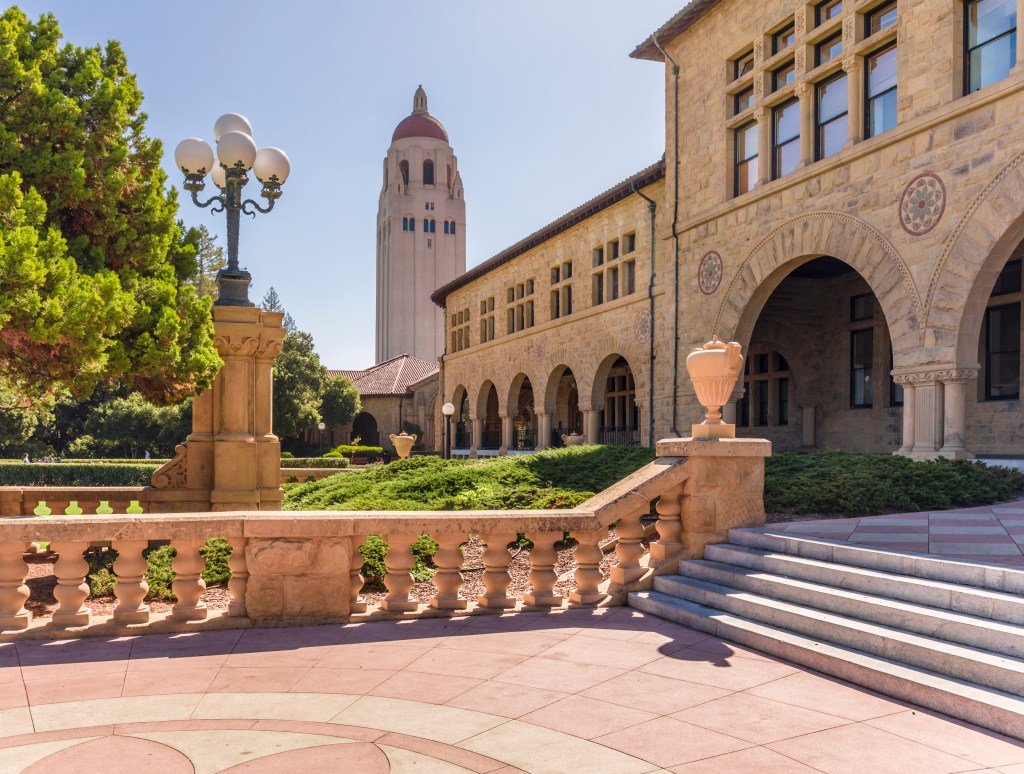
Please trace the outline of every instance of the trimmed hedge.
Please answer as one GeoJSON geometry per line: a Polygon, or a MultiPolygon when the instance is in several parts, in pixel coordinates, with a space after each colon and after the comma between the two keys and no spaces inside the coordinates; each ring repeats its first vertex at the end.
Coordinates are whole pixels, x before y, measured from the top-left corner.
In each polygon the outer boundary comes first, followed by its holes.
{"type": "Polygon", "coordinates": [[[303,468],[344,468],[350,466],[350,460],[344,457],[294,457],[282,458],[281,465],[282,469],[303,468]]]}
{"type": "Polygon", "coordinates": [[[150,486],[152,474],[160,466],[152,462],[147,463],[143,462],[103,465],[80,463],[65,463],[21,463],[0,465],[0,486],[50,486],[57,487],[80,486],[150,486]]]}
{"type": "Polygon", "coordinates": [[[1008,468],[990,466],[978,461],[940,459],[921,462],[900,456],[832,451],[819,453],[781,453],[767,459],[765,471],[765,508],[769,514],[857,516],[956,508],[1004,502],[1021,496],[1024,491],[1024,473],[1008,468]]]}
{"type": "Polygon", "coordinates": [[[323,455],[326,458],[337,458],[341,457],[350,459],[354,456],[365,457],[373,461],[383,456],[384,451],[382,447],[378,446],[369,446],[342,444],[323,455]]]}

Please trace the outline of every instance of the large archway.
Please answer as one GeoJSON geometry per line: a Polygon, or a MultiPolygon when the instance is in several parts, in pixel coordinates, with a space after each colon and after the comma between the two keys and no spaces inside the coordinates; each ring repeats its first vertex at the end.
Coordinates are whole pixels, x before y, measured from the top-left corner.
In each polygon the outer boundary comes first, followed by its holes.
{"type": "Polygon", "coordinates": [[[538,425],[535,406],[535,398],[532,384],[528,376],[520,372],[512,381],[507,404],[507,410],[512,422],[512,437],[506,441],[509,451],[529,451],[535,449],[537,445],[537,433],[538,425]]]}
{"type": "Polygon", "coordinates": [[[550,414],[551,436],[546,442],[556,448],[564,445],[562,435],[583,434],[583,416],[579,406],[579,389],[573,370],[565,365],[558,365],[550,373],[544,395],[544,410],[550,414]]]}
{"type": "Polygon", "coordinates": [[[600,412],[597,442],[610,445],[639,445],[641,441],[640,409],[637,401],[636,382],[633,370],[626,358],[616,353],[605,357],[596,370],[591,399],[592,406],[600,412]]]}
{"type": "Polygon", "coordinates": [[[451,448],[457,450],[461,452],[468,452],[472,444],[470,404],[468,390],[462,385],[458,385],[454,391],[452,403],[456,409],[451,421],[452,427],[451,448]]]}
{"type": "Polygon", "coordinates": [[[380,439],[378,429],[378,424],[376,418],[368,412],[361,412],[353,418],[350,441],[355,442],[357,438],[362,445],[373,446],[380,446],[380,439]]]}
{"type": "Polygon", "coordinates": [[[494,384],[488,379],[481,388],[478,401],[476,418],[481,424],[480,439],[477,447],[478,451],[495,452],[501,447],[501,420],[499,412],[499,403],[497,390],[494,384]]]}
{"type": "Polygon", "coordinates": [[[746,357],[734,414],[739,436],[767,437],[779,451],[815,448],[832,448],[866,452],[894,452],[902,440],[903,388],[892,378],[893,354],[890,326],[881,301],[865,278],[847,263],[830,255],[787,263],[766,278],[765,285],[771,292],[753,294],[750,307],[741,313],[738,338],[744,344],[746,357]]]}

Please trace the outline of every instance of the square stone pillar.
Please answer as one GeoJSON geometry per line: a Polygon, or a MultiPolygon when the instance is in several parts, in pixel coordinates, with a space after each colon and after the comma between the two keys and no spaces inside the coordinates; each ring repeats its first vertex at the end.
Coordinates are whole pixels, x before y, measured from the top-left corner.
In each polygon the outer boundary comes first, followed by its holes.
{"type": "Polygon", "coordinates": [[[658,441],[657,450],[658,457],[686,457],[690,472],[684,484],[681,515],[682,527],[681,538],[688,558],[703,558],[705,545],[728,542],[729,528],[763,527],[765,523],[764,496],[764,458],[771,455],[771,444],[769,440],[728,438],[714,439],[681,438],[658,441]]]}
{"type": "Polygon", "coordinates": [[[252,621],[270,623],[299,622],[324,623],[346,619],[350,612],[350,601],[352,542],[351,537],[294,537],[290,538],[250,538],[244,548],[249,575],[245,595],[247,614],[252,621]]]}
{"type": "Polygon", "coordinates": [[[972,456],[967,449],[965,439],[966,397],[966,384],[977,377],[978,371],[974,369],[957,369],[937,373],[943,385],[943,442],[938,456],[961,459],[972,456]]]}
{"type": "Polygon", "coordinates": [[[514,416],[501,416],[501,442],[498,453],[503,456],[507,454],[508,450],[514,447],[514,440],[513,435],[515,430],[514,425],[514,416]]]}
{"type": "Polygon", "coordinates": [[[548,412],[537,412],[537,417],[538,421],[537,426],[537,437],[535,440],[535,450],[540,451],[550,447],[550,441],[552,433],[551,422],[551,414],[548,412]]]}
{"type": "Polygon", "coordinates": [[[583,415],[583,429],[587,444],[598,444],[600,431],[600,410],[587,405],[580,405],[579,408],[583,415]]]}

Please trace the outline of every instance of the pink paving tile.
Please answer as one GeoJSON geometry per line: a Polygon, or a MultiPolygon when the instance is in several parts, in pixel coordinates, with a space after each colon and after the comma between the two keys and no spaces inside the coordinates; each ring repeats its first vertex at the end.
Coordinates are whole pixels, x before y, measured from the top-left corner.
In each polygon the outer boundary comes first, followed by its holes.
{"type": "Polygon", "coordinates": [[[669,769],[676,774],[753,774],[757,773],[774,774],[802,774],[816,772],[816,770],[763,747],[754,747],[674,767],[669,769]]]}
{"type": "Polygon", "coordinates": [[[920,710],[909,710],[900,713],[866,721],[868,725],[965,759],[980,766],[993,767],[1015,764],[1024,765],[1024,743],[939,714],[920,710]]]}
{"type": "Polygon", "coordinates": [[[581,691],[622,674],[625,670],[596,665],[576,663],[571,661],[535,657],[516,666],[494,678],[499,681],[538,688],[574,693],[581,691]]]}
{"type": "Polygon", "coordinates": [[[107,736],[115,732],[115,726],[114,725],[88,726],[67,729],[62,729],[4,737],[0,737],[0,750],[24,745],[66,740],[86,737],[107,736]]]}
{"type": "Polygon", "coordinates": [[[448,638],[438,645],[438,649],[450,649],[476,651],[526,656],[536,655],[569,637],[571,633],[555,630],[542,629],[542,630],[501,632],[483,632],[476,630],[469,630],[448,638]]]}
{"type": "Polygon", "coordinates": [[[291,692],[350,694],[365,694],[397,673],[393,670],[379,669],[335,669],[318,667],[309,671],[291,688],[291,692]]]}
{"type": "Polygon", "coordinates": [[[165,672],[182,670],[212,668],[217,669],[224,665],[228,657],[228,653],[218,655],[204,655],[192,656],[180,655],[173,657],[162,656],[158,657],[134,657],[128,664],[127,672],[165,672]]]}
{"type": "Polygon", "coordinates": [[[329,654],[323,657],[317,666],[327,668],[348,668],[355,669],[364,668],[397,670],[405,667],[428,652],[430,648],[422,647],[401,646],[392,644],[346,644],[334,646],[329,654]]]}
{"type": "Polygon", "coordinates": [[[655,719],[658,715],[652,712],[628,708],[595,699],[578,696],[571,696],[523,716],[518,720],[587,739],[591,739],[608,734],[655,719]]]}
{"type": "Polygon", "coordinates": [[[933,532],[930,536],[930,541],[932,544],[939,543],[954,543],[988,545],[1013,545],[1014,541],[1006,535],[992,534],[987,535],[953,534],[936,534],[933,532]]]}
{"type": "MultiPolygon", "coordinates": [[[[694,657],[698,654],[712,654],[717,657],[734,657],[752,659],[762,661],[768,661],[777,663],[777,661],[761,652],[726,640],[711,636],[702,639],[688,646],[688,650],[695,652],[694,657]]],[[[675,653],[665,652],[664,655],[672,655],[675,653]]]]}
{"type": "Polygon", "coordinates": [[[484,681],[477,679],[405,671],[398,673],[370,690],[367,695],[392,698],[436,704],[443,704],[462,693],[479,685],[484,681]]]}
{"type": "Polygon", "coordinates": [[[597,737],[594,741],[613,748],[663,767],[669,767],[750,747],[750,743],[670,718],[663,717],[603,736],[597,737]]]}
{"type": "Polygon", "coordinates": [[[336,723],[328,723],[307,721],[274,720],[265,719],[252,722],[252,730],[279,731],[289,733],[305,733],[337,738],[356,739],[364,741],[375,741],[387,733],[382,730],[336,723]]]}
{"type": "Polygon", "coordinates": [[[265,650],[242,652],[235,652],[227,656],[223,665],[229,667],[312,667],[319,663],[323,658],[331,653],[332,646],[322,646],[293,649],[265,650]]]}
{"type": "Polygon", "coordinates": [[[0,683],[0,710],[23,707],[28,705],[27,695],[23,683],[19,682],[10,682],[6,683],[0,683]]]}
{"type": "Polygon", "coordinates": [[[0,643],[0,671],[9,667],[16,667],[19,665],[18,652],[14,643],[0,643]]]}
{"type": "Polygon", "coordinates": [[[194,768],[190,760],[182,753],[172,748],[149,740],[132,737],[106,736],[68,747],[52,754],[25,769],[25,774],[65,774],[69,771],[96,772],[102,771],[106,774],[135,774],[143,769],[164,774],[192,774],[194,768]]]}
{"type": "Polygon", "coordinates": [[[22,673],[25,680],[36,680],[57,679],[67,677],[78,677],[86,675],[123,675],[126,671],[129,663],[127,659],[121,660],[87,661],[80,663],[62,663],[44,664],[22,667],[22,673]]]}
{"type": "Polygon", "coordinates": [[[140,734],[167,731],[205,731],[228,730],[248,730],[254,728],[258,721],[250,719],[239,719],[210,719],[154,721],[115,724],[113,733],[120,735],[140,734]]]}
{"type": "Polygon", "coordinates": [[[305,771],[310,772],[345,771],[358,772],[362,774],[389,774],[390,765],[386,754],[375,745],[365,742],[353,742],[345,745],[330,744],[284,751],[241,763],[223,770],[222,774],[276,774],[283,772],[305,771]]]}
{"type": "Polygon", "coordinates": [[[571,695],[560,691],[547,690],[494,681],[487,681],[449,700],[445,705],[511,718],[517,718],[571,695]]]}
{"type": "Polygon", "coordinates": [[[77,664],[110,661],[125,661],[129,658],[132,648],[131,640],[113,641],[101,638],[77,640],[43,640],[23,641],[15,644],[21,666],[42,665],[77,664]]]}
{"type": "Polygon", "coordinates": [[[223,667],[207,690],[214,693],[227,692],[287,692],[305,675],[309,672],[309,668],[235,668],[223,667]]]}
{"type": "Polygon", "coordinates": [[[461,676],[482,679],[489,679],[524,661],[527,657],[525,656],[440,648],[435,648],[407,666],[406,671],[426,672],[431,674],[461,676]]]}
{"type": "Polygon", "coordinates": [[[777,662],[732,656],[724,657],[689,650],[685,650],[640,667],[641,672],[732,690],[743,690],[775,680],[797,672],[796,668],[777,662]]]}
{"type": "Polygon", "coordinates": [[[850,723],[847,719],[813,710],[798,707],[743,693],[738,693],[678,712],[671,716],[676,719],[736,737],[757,744],[762,744],[818,731],[850,723]]]}
{"type": "Polygon", "coordinates": [[[984,519],[966,519],[944,518],[933,518],[930,522],[930,526],[945,527],[996,527],[1001,525],[997,519],[993,517],[992,519],[982,520],[984,519]]]}
{"type": "Polygon", "coordinates": [[[905,534],[914,534],[927,535],[929,531],[927,522],[924,522],[920,525],[908,526],[892,525],[863,524],[858,528],[856,532],[858,536],[869,535],[905,534]]]}
{"type": "Polygon", "coordinates": [[[581,692],[581,696],[598,699],[618,705],[665,715],[730,695],[730,690],[635,671],[631,671],[581,692]]]}
{"type": "Polygon", "coordinates": [[[863,545],[872,548],[884,548],[917,553],[927,553],[928,543],[926,539],[919,542],[909,542],[865,540],[859,541],[851,541],[859,545],[863,545]]]}
{"type": "Polygon", "coordinates": [[[113,698],[121,696],[124,679],[123,673],[114,675],[89,675],[78,677],[68,677],[50,680],[35,680],[26,682],[29,704],[34,705],[93,699],[113,698]]]}
{"type": "Polygon", "coordinates": [[[635,668],[655,660],[660,657],[658,649],[648,644],[629,641],[610,640],[591,637],[584,632],[559,643],[540,654],[544,658],[573,662],[577,664],[588,664],[628,669],[635,668]]]}
{"type": "Polygon", "coordinates": [[[807,765],[832,774],[861,774],[865,772],[898,772],[902,774],[944,774],[948,772],[965,772],[978,767],[966,760],[901,737],[858,723],[822,731],[769,744],[769,748],[807,765]]]}
{"type": "Polygon", "coordinates": [[[175,670],[173,674],[161,676],[150,672],[129,672],[125,677],[122,696],[157,695],[191,693],[204,693],[209,689],[219,670],[215,668],[189,669],[175,670]]]}
{"type": "Polygon", "coordinates": [[[0,667],[0,685],[13,682],[22,682],[22,672],[20,667],[16,665],[14,666],[10,666],[0,667]]]}
{"type": "Polygon", "coordinates": [[[293,627],[264,629],[250,629],[244,630],[235,647],[234,652],[250,652],[260,650],[284,650],[334,645],[339,644],[346,639],[348,633],[341,625],[325,625],[321,626],[293,627]]]}
{"type": "Polygon", "coordinates": [[[881,695],[831,677],[805,671],[801,671],[781,679],[748,689],[745,693],[774,700],[781,703],[809,709],[853,720],[864,720],[904,711],[906,706],[881,695]]]}
{"type": "Polygon", "coordinates": [[[171,658],[184,655],[189,657],[225,655],[231,653],[244,631],[239,628],[234,630],[210,631],[169,634],[156,634],[140,636],[133,641],[131,654],[133,659],[166,657],[171,658]]]}
{"type": "Polygon", "coordinates": [[[417,737],[394,733],[388,733],[376,740],[378,745],[385,745],[407,750],[458,766],[464,769],[482,774],[503,767],[500,763],[486,756],[438,742],[417,737]]]}

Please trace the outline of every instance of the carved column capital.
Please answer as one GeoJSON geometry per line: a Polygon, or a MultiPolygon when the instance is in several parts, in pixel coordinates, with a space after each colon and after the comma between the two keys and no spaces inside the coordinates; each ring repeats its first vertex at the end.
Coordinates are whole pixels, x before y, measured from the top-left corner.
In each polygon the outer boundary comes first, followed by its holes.
{"type": "Polygon", "coordinates": [[[214,343],[221,357],[249,357],[254,355],[259,348],[260,342],[259,336],[247,333],[229,334],[215,334],[214,343]]]}
{"type": "Polygon", "coordinates": [[[936,378],[944,384],[957,383],[963,383],[977,378],[980,369],[961,368],[940,371],[935,374],[936,378]]]}

